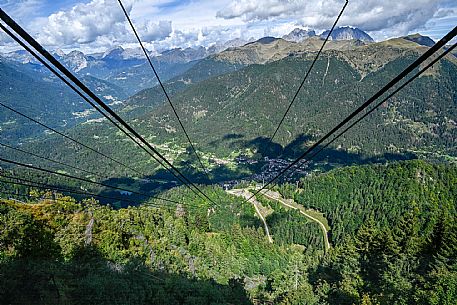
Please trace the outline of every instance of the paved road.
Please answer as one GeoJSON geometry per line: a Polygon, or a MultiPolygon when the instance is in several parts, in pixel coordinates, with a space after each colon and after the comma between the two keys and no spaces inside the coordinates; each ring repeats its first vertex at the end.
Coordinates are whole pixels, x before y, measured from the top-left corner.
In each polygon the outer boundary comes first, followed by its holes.
{"type": "MultiPolygon", "coordinates": [[[[264,225],[265,231],[267,236],[270,243],[273,243],[273,240],[270,234],[268,226],[266,221],[259,209],[259,206],[261,206],[261,203],[257,201],[254,197],[249,200],[253,205],[258,215],[261,219],[264,225]]],[[[233,189],[231,190],[227,190],[227,192],[233,195],[245,198],[246,200],[252,196],[252,193],[244,189],[233,189]]]]}
{"type": "Polygon", "coordinates": [[[280,193],[269,190],[264,190],[260,193],[266,197],[275,200],[288,207],[294,209],[299,210],[299,212],[305,216],[313,221],[317,222],[321,228],[323,232],[325,247],[326,252],[330,247],[330,244],[328,238],[328,232],[324,225],[321,221],[310,215],[306,212],[305,208],[299,205],[292,200],[287,200],[290,202],[288,202],[284,199],[282,197],[280,193]]]}

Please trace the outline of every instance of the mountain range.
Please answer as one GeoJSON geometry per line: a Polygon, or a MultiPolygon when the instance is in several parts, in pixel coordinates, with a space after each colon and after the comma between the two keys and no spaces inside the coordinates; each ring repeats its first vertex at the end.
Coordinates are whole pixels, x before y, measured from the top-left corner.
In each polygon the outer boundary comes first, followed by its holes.
{"type": "MultiPolygon", "coordinates": [[[[365,42],[374,42],[373,38],[365,32],[357,28],[349,27],[336,27],[332,32],[330,36],[330,40],[359,40],[365,42]]],[[[327,30],[318,36],[314,30],[311,30],[296,28],[288,34],[281,37],[285,40],[295,42],[300,42],[311,37],[317,36],[324,40],[328,35],[331,30],[327,30]]]]}
{"type": "MultiPolygon", "coordinates": [[[[237,47],[232,47],[202,59],[180,64],[184,72],[165,81],[164,85],[192,139],[213,173],[228,178],[238,175],[233,162],[238,156],[247,156],[255,160],[267,158],[293,158],[352,110],[429,48],[406,37],[375,43],[356,40],[331,40],[320,57],[273,143],[268,144],[268,139],[282,115],[322,42],[321,38],[314,36],[297,43],[278,38],[268,37],[237,47]]],[[[426,156],[440,159],[457,158],[456,143],[457,138],[455,96],[457,59],[449,56],[388,102],[337,145],[323,154],[320,161],[346,164],[426,156]],[[442,98],[436,100],[437,91],[442,98]]],[[[186,153],[187,142],[159,86],[142,90],[126,99],[120,99],[112,106],[150,141],[171,160],[191,158],[187,162],[193,162],[192,157],[186,153]]],[[[90,106],[79,103],[69,103],[83,108],[74,110],[70,107],[57,107],[52,113],[60,113],[61,128],[70,117],[76,117],[68,130],[75,137],[83,137],[91,144],[113,152],[116,157],[133,156],[131,162],[152,175],[159,168],[146,166],[144,158],[133,151],[134,147],[96,114],[86,111],[90,106]],[[86,134],[94,135],[87,139],[86,134]]],[[[74,150],[56,136],[48,136],[29,147],[40,151],[46,147],[54,147],[52,157],[68,161],[74,157],[74,150]]],[[[97,56],[105,62],[124,56],[120,50],[97,56]]],[[[97,164],[97,157],[88,155],[85,159],[86,164],[97,164]]],[[[15,128],[10,128],[8,139],[14,140],[15,128]]],[[[164,53],[175,60],[177,50],[164,53]]],[[[8,124],[2,123],[3,131],[15,124],[8,124]]],[[[241,171],[246,173],[255,169],[249,166],[241,171]]],[[[117,171],[116,167],[110,167],[110,171],[117,171]]],[[[40,90],[36,90],[35,97],[39,95],[40,90]]],[[[31,128],[24,128],[25,134],[31,128]]],[[[44,95],[46,101],[52,100],[44,95]]],[[[92,81],[101,80],[92,77],[92,81]]]]}
{"type": "Polygon", "coordinates": [[[311,37],[316,36],[316,32],[313,30],[309,30],[298,28],[296,28],[293,30],[288,34],[283,36],[282,38],[285,40],[295,42],[299,42],[303,41],[303,40],[311,37]]]}
{"type": "MultiPolygon", "coordinates": [[[[286,40],[272,37],[267,37],[257,40],[232,39],[222,44],[212,46],[208,48],[204,47],[166,50],[158,54],[149,53],[162,81],[167,81],[179,76],[184,79],[188,70],[201,61],[200,65],[189,73],[200,73],[200,80],[220,74],[243,66],[255,63],[263,63],[283,57],[285,53],[292,53],[300,51],[304,36],[308,37],[306,50],[315,50],[321,42],[315,31],[306,31],[306,36],[301,29],[296,29],[289,34],[286,40]],[[294,40],[299,44],[289,43],[287,39],[294,40]]],[[[98,117],[73,92],[61,84],[62,83],[24,49],[0,55],[1,70],[3,83],[0,93],[0,97],[5,102],[12,102],[19,105],[27,105],[30,100],[35,100],[35,105],[49,105],[41,116],[49,118],[52,127],[70,127],[84,120],[90,120],[98,117]],[[21,81],[15,83],[15,78],[22,79],[29,78],[34,80],[30,83],[33,90],[24,92],[21,81]],[[61,103],[55,103],[53,97],[60,94],[63,98],[61,103]],[[51,82],[55,88],[50,90],[46,87],[51,82]]],[[[66,53],[60,49],[55,50],[53,55],[72,71],[84,79],[86,83],[110,104],[118,105],[126,98],[144,89],[152,87],[158,83],[153,75],[141,49],[116,47],[103,53],[88,54],[75,50],[66,53]]],[[[13,134],[17,131],[25,137],[34,133],[35,129],[25,122],[19,127],[8,128],[13,134]]],[[[330,47],[345,47],[344,43],[339,44],[332,41],[330,47]]]]}
{"type": "MultiPolygon", "coordinates": [[[[106,81],[116,86],[121,87],[126,94],[131,95],[143,89],[149,88],[157,84],[157,80],[152,75],[141,48],[123,48],[119,46],[103,53],[89,54],[76,50],[66,53],[60,49],[54,50],[54,56],[71,70],[81,76],[89,75],[98,79],[106,81]]],[[[188,48],[184,49],[178,48],[163,51],[159,54],[149,53],[153,63],[164,81],[172,78],[181,74],[191,67],[195,62],[209,56],[218,54],[226,49],[235,49],[254,42],[254,39],[245,40],[241,39],[233,39],[224,43],[207,47],[188,48]]],[[[358,40],[368,42],[372,41],[371,37],[359,29],[347,28],[337,28],[332,35],[332,40],[358,40]]],[[[25,49],[0,55],[13,62],[31,66],[36,70],[41,66],[25,49]]],[[[319,42],[315,31],[296,28],[291,32],[283,37],[283,40],[300,43],[309,38],[313,38],[319,42]]],[[[273,37],[258,39],[257,43],[268,44],[278,39],[273,37]]],[[[43,74],[47,73],[46,69],[42,69],[43,74]]]]}
{"type": "MultiPolygon", "coordinates": [[[[226,153],[251,148],[253,152],[261,150],[251,142],[270,136],[314,57],[313,51],[291,53],[282,51],[281,47],[288,50],[289,46],[278,39],[266,45],[259,43],[250,44],[235,50],[228,50],[215,56],[219,60],[232,60],[233,53],[240,55],[255,46],[263,55],[274,49],[276,55],[267,60],[254,61],[240,69],[193,84],[178,92],[173,98],[179,107],[181,115],[197,141],[207,151],[220,152],[223,146],[226,153]]],[[[362,103],[409,64],[412,60],[428,49],[403,38],[377,43],[348,45],[342,42],[331,45],[321,56],[278,135],[278,153],[287,152],[286,147],[304,135],[306,140],[300,143],[301,148],[311,143],[331,126],[335,125],[357,105],[362,103]]],[[[347,136],[340,145],[339,150],[369,156],[392,153],[403,153],[409,150],[425,150],[456,156],[455,143],[457,136],[454,123],[457,116],[455,105],[456,59],[450,56],[444,61],[396,96],[368,120],[362,123],[360,129],[347,136]],[[438,91],[444,98],[440,100],[433,99],[438,91]],[[380,135],[375,137],[364,135],[369,131],[380,135]],[[446,112],[446,116],[438,115],[446,112]]],[[[177,136],[179,129],[169,111],[168,106],[164,105],[138,118],[138,125],[148,126],[153,121],[160,126],[154,133],[157,139],[177,136]]],[[[131,97],[127,103],[139,104],[141,100],[154,100],[156,94],[153,88],[131,97]]],[[[304,42],[300,47],[309,46],[304,42]]],[[[273,150],[274,144],[268,148],[273,150]]]]}

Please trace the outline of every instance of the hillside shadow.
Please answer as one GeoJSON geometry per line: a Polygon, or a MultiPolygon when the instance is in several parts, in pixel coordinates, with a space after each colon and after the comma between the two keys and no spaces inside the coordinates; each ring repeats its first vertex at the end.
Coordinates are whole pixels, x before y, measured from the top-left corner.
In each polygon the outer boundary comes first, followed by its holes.
{"type": "MultiPolygon", "coordinates": [[[[270,179],[277,172],[299,156],[307,149],[310,141],[315,140],[312,136],[303,134],[299,135],[284,148],[279,143],[271,142],[267,137],[260,137],[250,140],[245,140],[245,136],[241,134],[228,134],[217,141],[219,145],[231,147],[235,149],[250,149],[256,152],[252,157],[242,156],[235,161],[235,166],[221,163],[213,163],[209,178],[204,174],[194,153],[188,147],[185,159],[173,162],[182,174],[195,184],[199,186],[229,183],[236,181],[258,179],[260,173],[264,173],[265,169],[274,168],[270,176],[266,175],[258,181],[270,179]]],[[[326,171],[336,167],[389,162],[415,159],[416,155],[409,153],[403,154],[387,153],[373,157],[353,152],[327,147],[307,165],[306,171],[310,171],[316,168],[326,171]]],[[[139,192],[153,196],[177,186],[182,185],[178,180],[165,169],[160,169],[153,174],[145,177],[140,181],[124,177],[112,178],[103,182],[107,184],[133,188],[139,192]]],[[[123,194],[115,190],[104,190],[101,195],[124,198],[135,201],[141,204],[149,199],[144,196],[133,194],[123,194]]],[[[133,204],[125,201],[115,203],[115,207],[126,207],[133,204]]],[[[288,179],[298,179],[304,173],[303,171],[288,179]]],[[[100,199],[101,203],[108,203],[113,201],[100,199]]],[[[314,151],[318,150],[322,147],[317,147],[314,151]]]]}
{"type": "MultiPolygon", "coordinates": [[[[315,141],[318,139],[310,135],[302,134],[298,135],[295,139],[285,146],[275,142],[271,142],[268,137],[258,137],[251,140],[239,140],[246,138],[241,134],[237,134],[237,138],[224,136],[220,141],[230,142],[233,138],[237,141],[232,141],[229,145],[243,149],[247,148],[255,150],[257,152],[254,158],[263,159],[266,157],[271,158],[279,158],[292,160],[298,158],[311,145],[307,144],[311,141],[315,141]]],[[[314,161],[319,162],[325,161],[336,164],[345,165],[363,164],[377,162],[409,160],[410,159],[415,158],[415,155],[410,153],[387,153],[374,157],[370,157],[363,154],[355,153],[327,147],[318,155],[314,159],[314,161]]],[[[320,150],[321,146],[318,146],[314,151],[320,150]]]]}
{"type": "MultiPolygon", "coordinates": [[[[245,136],[241,134],[227,135],[218,141],[220,143],[225,142],[221,145],[242,150],[248,148],[256,152],[251,158],[256,161],[251,163],[244,162],[240,165],[243,170],[253,173],[259,173],[266,167],[280,167],[284,168],[292,161],[296,159],[304,153],[310,145],[310,141],[316,141],[317,139],[311,135],[301,134],[299,135],[285,147],[276,142],[270,142],[269,138],[264,137],[260,137],[250,140],[244,140],[245,136]]],[[[370,164],[409,160],[418,158],[412,153],[386,153],[376,156],[368,156],[363,154],[327,147],[314,157],[312,161],[307,166],[308,171],[318,168],[321,170],[327,171],[337,167],[345,166],[370,164]]],[[[243,175],[222,166],[215,170],[216,175],[221,175],[221,181],[228,180],[232,177],[235,179],[249,179],[253,175],[243,175]]],[[[309,156],[323,147],[317,146],[309,156]]],[[[296,178],[300,178],[299,174],[296,178]]]]}
{"type": "Polygon", "coordinates": [[[98,250],[92,247],[80,247],[74,251],[72,260],[64,261],[58,257],[47,256],[41,257],[26,257],[4,260],[0,265],[0,304],[36,304],[40,305],[61,304],[92,304],[96,305],[129,304],[162,304],[166,305],[187,304],[251,304],[240,280],[230,280],[228,285],[222,285],[210,280],[201,280],[180,275],[150,270],[139,258],[131,260],[124,264],[120,264],[106,260],[98,250]]]}

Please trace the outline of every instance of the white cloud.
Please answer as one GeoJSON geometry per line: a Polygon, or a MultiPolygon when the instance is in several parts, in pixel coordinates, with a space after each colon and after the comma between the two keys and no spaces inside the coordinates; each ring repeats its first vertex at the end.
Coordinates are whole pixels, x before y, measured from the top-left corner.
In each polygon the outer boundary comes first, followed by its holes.
{"type": "Polygon", "coordinates": [[[270,19],[272,17],[277,17],[289,15],[291,13],[297,14],[297,10],[303,9],[306,5],[305,1],[296,1],[288,0],[284,1],[278,0],[237,0],[232,2],[223,9],[217,12],[217,16],[226,19],[241,17],[246,21],[270,19]]]}
{"type": "MultiPolygon", "coordinates": [[[[338,25],[351,25],[372,32],[389,32],[390,36],[403,35],[414,29],[422,28],[427,21],[438,15],[445,15],[452,14],[453,10],[439,7],[447,1],[443,0],[382,0],[351,0],[348,5],[338,25]]],[[[298,20],[304,26],[320,29],[325,29],[331,26],[344,3],[342,0],[327,0],[317,1],[295,0],[232,0],[227,6],[216,13],[218,17],[226,19],[240,18],[245,21],[252,23],[264,20],[298,20]]]]}
{"type": "MultiPolygon", "coordinates": [[[[42,43],[49,46],[66,46],[86,44],[92,44],[96,45],[108,42],[110,45],[124,43],[134,40],[131,30],[121,9],[116,1],[100,0],[93,0],[88,3],[81,3],[74,6],[70,10],[56,12],[45,18],[38,19],[34,24],[41,25],[41,29],[38,35],[38,40],[42,43]]],[[[160,21],[157,23],[150,21],[136,23],[135,25],[142,39],[146,41],[160,40],[166,38],[172,31],[171,21],[160,21]]],[[[129,14],[132,9],[132,2],[126,4],[126,9],[129,14]]]]}
{"type": "Polygon", "coordinates": [[[159,21],[157,25],[155,22],[149,21],[142,25],[140,29],[139,29],[142,34],[141,37],[142,40],[149,41],[161,40],[167,37],[171,34],[172,30],[172,22],[170,21],[159,21]]]}
{"type": "Polygon", "coordinates": [[[43,43],[49,45],[59,45],[84,44],[94,42],[98,37],[114,32],[119,32],[124,27],[122,22],[124,17],[122,11],[118,10],[108,9],[104,0],[94,0],[86,4],[78,4],[67,11],[60,11],[51,15],[48,17],[42,30],[39,34],[39,40],[43,43]]]}
{"type": "MultiPolygon", "coordinates": [[[[248,39],[261,37],[266,35],[280,37],[298,26],[322,31],[331,27],[345,0],[187,0],[183,1],[171,0],[123,0],[125,5],[142,39],[150,50],[159,51],[169,48],[179,47],[208,46],[236,38],[248,39]]],[[[116,0],[0,0],[0,5],[29,32],[48,48],[79,49],[89,53],[91,50],[99,52],[119,45],[137,48],[137,43],[116,0]]],[[[355,26],[367,31],[377,40],[406,34],[411,31],[428,33],[436,39],[446,32],[450,22],[446,18],[457,15],[457,5],[451,0],[349,0],[349,4],[339,23],[340,26],[355,26]]],[[[0,40],[5,41],[4,35],[0,35],[0,40]]]]}
{"type": "Polygon", "coordinates": [[[155,49],[159,51],[172,48],[183,47],[183,48],[188,47],[196,46],[198,43],[199,34],[197,30],[193,31],[185,31],[175,30],[171,35],[162,41],[158,41],[153,44],[155,49]]]}
{"type": "Polygon", "coordinates": [[[244,25],[239,26],[234,26],[230,27],[224,26],[212,26],[200,28],[196,28],[182,31],[180,30],[174,30],[166,39],[148,44],[146,44],[147,48],[154,51],[159,52],[169,49],[176,48],[198,47],[200,46],[209,47],[213,45],[221,45],[230,40],[239,38],[247,40],[254,36],[255,37],[259,38],[263,35],[263,31],[259,31],[256,29],[252,30],[244,25]]]}

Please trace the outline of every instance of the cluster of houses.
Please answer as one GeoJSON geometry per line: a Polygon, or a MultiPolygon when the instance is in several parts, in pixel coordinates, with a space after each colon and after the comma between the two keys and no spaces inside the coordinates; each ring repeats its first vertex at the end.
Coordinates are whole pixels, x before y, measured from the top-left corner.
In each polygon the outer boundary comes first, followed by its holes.
{"type": "MultiPolygon", "coordinates": [[[[290,165],[291,161],[279,158],[274,158],[264,157],[264,161],[259,161],[265,163],[261,168],[260,172],[256,173],[251,176],[244,179],[227,181],[220,184],[225,189],[231,189],[241,184],[249,183],[252,181],[256,181],[260,183],[265,183],[269,181],[290,165]]],[[[309,174],[308,168],[308,164],[306,162],[302,162],[294,166],[289,172],[282,177],[282,182],[293,182],[300,178],[309,174]]],[[[244,156],[240,156],[234,160],[239,164],[255,164],[260,162],[256,160],[252,160],[244,156]]]]}

